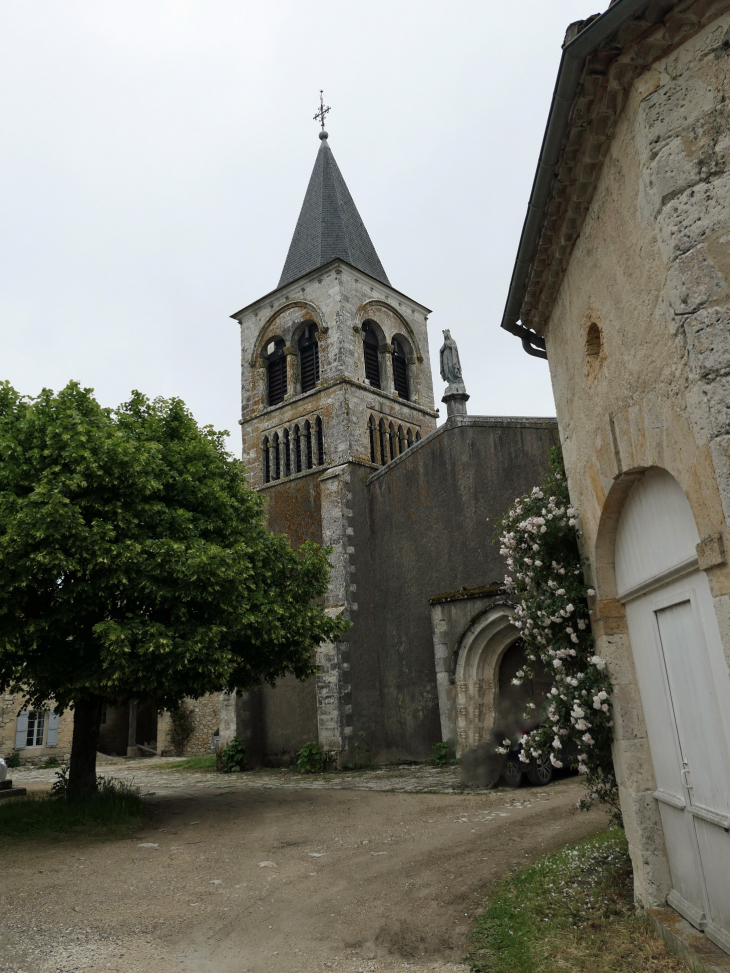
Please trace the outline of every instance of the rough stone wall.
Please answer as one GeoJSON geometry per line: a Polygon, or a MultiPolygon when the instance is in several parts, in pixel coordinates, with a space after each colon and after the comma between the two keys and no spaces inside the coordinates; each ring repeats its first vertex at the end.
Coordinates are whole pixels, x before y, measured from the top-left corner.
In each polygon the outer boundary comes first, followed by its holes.
{"type": "Polygon", "coordinates": [[[451,421],[367,481],[364,511],[354,503],[352,562],[357,571],[357,609],[351,614],[355,624],[348,635],[352,692],[352,733],[364,732],[376,760],[384,762],[405,759],[427,759],[441,734],[429,597],[462,588],[474,588],[505,577],[498,546],[492,543],[495,524],[513,499],[541,481],[547,468],[548,448],[558,440],[554,420],[509,419],[470,417],[451,421]],[[367,587],[361,588],[361,570],[366,560],[367,587]]]}
{"type": "MultiPolygon", "coordinates": [[[[195,724],[194,731],[185,749],[184,756],[202,755],[211,752],[212,735],[220,726],[220,694],[214,692],[198,699],[185,699],[185,703],[193,712],[195,724]]],[[[157,752],[163,756],[173,756],[175,752],[170,739],[171,721],[170,713],[166,711],[158,715],[157,730],[157,752]]]]}
{"type": "Polygon", "coordinates": [[[730,577],[724,554],[728,543],[726,519],[730,510],[730,288],[730,136],[730,59],[724,44],[730,37],[730,15],[724,15],[637,79],[616,131],[590,208],[545,332],[547,347],[572,499],[580,508],[585,547],[590,558],[597,595],[592,615],[599,652],[608,659],[615,690],[615,759],[635,874],[637,899],[647,906],[664,900],[669,880],[661,827],[653,794],[654,777],[624,612],[616,599],[613,557],[615,530],[626,495],[642,470],[655,465],[666,469],[679,481],[691,504],[701,539],[700,566],[707,571],[727,657],[730,662],[730,577]]]}
{"type": "MultiPolygon", "coordinates": [[[[50,747],[45,745],[41,747],[24,748],[17,750],[23,763],[36,763],[43,762],[52,756],[60,760],[69,760],[73,730],[73,710],[66,710],[59,720],[57,745],[50,747]]],[[[23,705],[23,696],[5,693],[0,696],[0,755],[6,758],[15,751],[15,739],[17,716],[23,705]]],[[[50,701],[43,708],[48,712],[54,705],[50,701]]],[[[46,722],[45,734],[48,727],[46,722]]]]}

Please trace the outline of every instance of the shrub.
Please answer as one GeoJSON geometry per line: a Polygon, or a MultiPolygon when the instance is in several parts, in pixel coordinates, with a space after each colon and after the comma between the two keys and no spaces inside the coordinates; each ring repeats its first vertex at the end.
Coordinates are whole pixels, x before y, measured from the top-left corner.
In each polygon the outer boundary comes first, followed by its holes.
{"type": "MultiPolygon", "coordinates": [[[[622,820],[611,753],[613,723],[610,696],[612,688],[603,659],[594,654],[594,641],[590,627],[587,597],[595,593],[583,583],[583,569],[586,562],[579,553],[578,510],[571,505],[560,447],[550,450],[551,470],[542,487],[534,487],[531,493],[516,500],[501,522],[501,550],[510,572],[504,582],[516,601],[512,621],[522,634],[527,662],[512,681],[517,685],[534,675],[534,665],[538,657],[553,675],[545,723],[522,738],[519,759],[527,764],[533,758],[548,757],[555,768],[563,767],[565,751],[572,750],[577,754],[577,768],[584,776],[588,794],[578,805],[585,810],[597,801],[608,805],[617,824],[622,820]]],[[[498,752],[506,753],[517,741],[504,740],[498,752]]],[[[535,705],[530,700],[525,718],[533,718],[535,705]]]]}
{"type": "Polygon", "coordinates": [[[196,724],[194,711],[190,705],[183,702],[170,711],[171,725],[169,735],[170,741],[177,756],[183,756],[186,748],[195,730],[196,724]]]}
{"type": "Polygon", "coordinates": [[[220,761],[221,765],[221,769],[223,773],[230,773],[236,771],[244,771],[246,762],[246,750],[242,738],[235,736],[230,743],[220,751],[221,757],[220,761]]]}
{"type": "Polygon", "coordinates": [[[18,768],[21,764],[20,755],[17,751],[13,751],[10,755],[4,759],[8,768],[18,768]]]}
{"type": "Polygon", "coordinates": [[[444,766],[450,763],[450,744],[446,741],[441,741],[432,745],[432,755],[430,759],[430,764],[437,766],[444,766]]]}
{"type": "Polygon", "coordinates": [[[325,755],[319,746],[317,742],[311,741],[303,745],[297,754],[296,767],[300,773],[321,773],[324,769],[325,755]]]}

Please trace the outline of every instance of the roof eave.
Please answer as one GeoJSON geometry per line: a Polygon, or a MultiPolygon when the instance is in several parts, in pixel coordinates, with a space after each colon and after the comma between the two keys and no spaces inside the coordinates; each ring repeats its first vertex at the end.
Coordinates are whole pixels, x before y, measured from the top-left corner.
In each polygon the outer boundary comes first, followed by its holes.
{"type": "Polygon", "coordinates": [[[529,273],[542,230],[552,187],[557,175],[556,170],[582,72],[587,58],[607,39],[649,6],[649,0],[616,0],[606,12],[597,17],[564,47],[559,68],[545,132],[512,275],[501,327],[521,339],[525,350],[540,357],[546,357],[544,339],[534,331],[519,323],[529,273]]]}

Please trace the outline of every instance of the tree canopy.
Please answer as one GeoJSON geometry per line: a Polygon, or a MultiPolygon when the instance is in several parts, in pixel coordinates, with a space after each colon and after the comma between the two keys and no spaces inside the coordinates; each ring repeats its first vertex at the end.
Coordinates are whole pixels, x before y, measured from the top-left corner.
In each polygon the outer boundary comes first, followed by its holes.
{"type": "Polygon", "coordinates": [[[328,551],[308,542],[294,552],[285,537],[272,534],[266,527],[262,498],[247,485],[244,466],[225,451],[224,434],[198,425],[180,399],[148,399],[138,392],[116,410],[101,407],[89,390],[73,382],[57,394],[45,389],[37,398],[22,397],[7,383],[0,384],[0,689],[23,692],[31,707],[53,698],[60,711],[73,703],[77,712],[83,700],[114,700],[153,696],[160,707],[172,708],[184,697],[272,682],[289,672],[302,679],[314,672],[314,649],[320,642],[339,640],[349,623],[327,615],[321,602],[329,581],[328,551]]]}

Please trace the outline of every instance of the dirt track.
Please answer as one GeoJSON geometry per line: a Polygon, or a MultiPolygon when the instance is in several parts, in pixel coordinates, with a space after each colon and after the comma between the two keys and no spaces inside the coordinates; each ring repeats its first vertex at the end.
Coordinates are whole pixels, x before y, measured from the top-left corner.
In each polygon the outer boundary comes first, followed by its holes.
{"type": "Polygon", "coordinates": [[[582,783],[572,778],[543,789],[503,790],[475,795],[392,793],[357,790],[269,789],[212,791],[199,789],[155,795],[153,821],[130,841],[20,843],[2,851],[0,874],[0,970],[30,973],[107,973],[269,973],[442,971],[467,970],[460,963],[473,912],[482,906],[488,888],[512,866],[526,864],[554,848],[602,829],[606,820],[598,813],[574,813],[582,783]]]}

